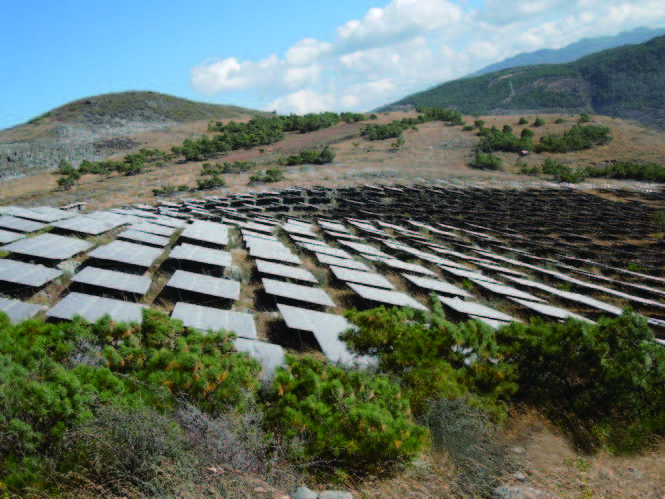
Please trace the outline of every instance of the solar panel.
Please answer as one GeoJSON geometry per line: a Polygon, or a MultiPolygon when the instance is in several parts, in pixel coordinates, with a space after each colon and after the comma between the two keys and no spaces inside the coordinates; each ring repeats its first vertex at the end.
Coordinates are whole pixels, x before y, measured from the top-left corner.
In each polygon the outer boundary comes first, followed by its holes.
{"type": "Polygon", "coordinates": [[[35,287],[40,287],[62,275],[62,271],[49,268],[39,265],[30,264],[7,259],[0,259],[0,281],[35,287]]]}
{"type": "Polygon", "coordinates": [[[217,332],[223,329],[228,332],[232,332],[241,337],[251,339],[258,339],[253,316],[250,314],[228,311],[180,302],[176,304],[171,316],[172,318],[181,320],[186,327],[197,329],[204,332],[209,331],[217,332]]]}
{"type": "Polygon", "coordinates": [[[300,243],[315,244],[329,247],[329,245],[323,241],[316,239],[306,238],[298,236],[290,235],[289,237],[293,240],[300,243]]]}
{"type": "Polygon", "coordinates": [[[148,233],[160,236],[167,238],[171,237],[177,230],[177,228],[160,225],[156,223],[137,223],[139,224],[134,224],[129,228],[132,230],[141,232],[148,233]]]}
{"type": "Polygon", "coordinates": [[[232,264],[232,257],[231,253],[183,243],[172,250],[169,256],[170,259],[185,260],[215,266],[226,267],[232,264]]]}
{"type": "Polygon", "coordinates": [[[324,231],[325,234],[335,239],[347,239],[351,240],[362,241],[362,238],[359,237],[351,234],[345,233],[341,233],[330,231],[324,231]]]}
{"type": "Polygon", "coordinates": [[[569,318],[573,318],[584,322],[593,323],[594,322],[584,317],[564,309],[550,305],[539,303],[535,303],[531,301],[514,298],[510,298],[511,300],[539,313],[548,316],[564,320],[569,318]]]}
{"type": "Polygon", "coordinates": [[[166,285],[167,287],[220,298],[234,300],[238,300],[240,296],[240,283],[232,280],[220,278],[178,270],[177,270],[166,285]]]}
{"type": "Polygon", "coordinates": [[[335,307],[336,305],[322,289],[316,288],[278,281],[266,278],[262,279],[264,288],[267,294],[271,295],[315,304],[324,306],[335,307]]]}
{"type": "Polygon", "coordinates": [[[317,283],[317,279],[310,272],[305,269],[276,263],[258,259],[256,261],[258,271],[263,274],[268,274],[280,276],[296,280],[317,283]]]}
{"type": "Polygon", "coordinates": [[[463,270],[458,268],[448,267],[443,265],[439,265],[440,268],[445,271],[458,277],[480,280],[487,282],[493,283],[500,284],[500,282],[492,278],[479,273],[474,272],[469,270],[463,270]]]}
{"type": "Polygon", "coordinates": [[[125,240],[162,248],[168,245],[170,241],[168,238],[162,237],[151,233],[134,230],[129,229],[119,234],[117,239],[125,240]]]}
{"type": "Polygon", "coordinates": [[[340,362],[347,365],[357,364],[365,364],[370,360],[366,357],[359,357],[348,350],[344,342],[339,339],[339,335],[343,332],[354,326],[342,316],[305,309],[286,305],[278,304],[278,308],[288,327],[293,329],[312,332],[325,355],[331,362],[340,362]]]}
{"type": "Polygon", "coordinates": [[[367,272],[371,272],[371,269],[366,265],[362,263],[352,259],[346,258],[336,258],[336,257],[320,253],[315,253],[316,258],[320,263],[328,265],[334,265],[340,267],[350,268],[367,272]]]}
{"type": "Polygon", "coordinates": [[[482,280],[472,278],[471,281],[480,286],[494,293],[509,297],[519,298],[535,302],[545,303],[547,302],[531,294],[506,285],[487,282],[482,280]]]}
{"type": "Polygon", "coordinates": [[[109,223],[116,227],[127,224],[133,223],[137,223],[142,221],[139,217],[127,215],[120,214],[109,211],[97,211],[88,213],[84,216],[109,223]]]}
{"type": "Polygon", "coordinates": [[[242,228],[258,232],[270,234],[274,232],[275,228],[274,226],[260,224],[252,222],[230,221],[232,223],[242,228]]]}
{"type": "Polygon", "coordinates": [[[144,295],[149,289],[151,285],[151,280],[150,278],[92,267],[86,267],[72,278],[72,282],[131,293],[139,295],[144,295]]]}
{"type": "Polygon", "coordinates": [[[341,267],[331,266],[330,268],[337,279],[346,282],[354,282],[370,286],[390,289],[394,289],[394,286],[384,277],[378,274],[360,271],[341,267]]]}
{"type": "Polygon", "coordinates": [[[366,286],[354,283],[346,283],[350,287],[363,298],[370,301],[392,305],[400,306],[404,306],[427,311],[430,310],[408,295],[404,293],[396,291],[390,291],[366,286]]]}
{"type": "Polygon", "coordinates": [[[347,228],[342,224],[320,220],[317,220],[318,225],[319,225],[324,228],[328,229],[335,232],[347,233],[349,232],[347,228]]]}
{"type": "Polygon", "coordinates": [[[41,221],[49,223],[58,220],[76,217],[76,214],[68,211],[46,206],[41,206],[29,209],[27,215],[31,215],[35,218],[30,218],[30,216],[25,216],[24,218],[41,221]]]}
{"type": "Polygon", "coordinates": [[[439,300],[444,304],[456,311],[463,314],[469,315],[502,321],[511,322],[509,321],[522,322],[517,319],[494,309],[481,304],[464,301],[457,297],[450,298],[438,296],[439,300]]]}
{"type": "Polygon", "coordinates": [[[510,324],[510,322],[502,321],[497,320],[479,316],[469,315],[469,318],[472,319],[477,320],[486,324],[493,329],[496,330],[506,325],[510,324]]]}
{"type": "Polygon", "coordinates": [[[4,244],[9,243],[25,238],[25,235],[3,230],[0,230],[0,243],[4,244]]]}
{"type": "Polygon", "coordinates": [[[374,255],[375,256],[387,258],[391,258],[391,256],[369,245],[354,242],[344,241],[337,241],[343,245],[349,247],[362,254],[374,255]]]}
{"type": "Polygon", "coordinates": [[[92,243],[78,239],[50,234],[41,234],[36,237],[20,240],[0,248],[1,250],[9,252],[52,260],[65,260],[92,247],[92,243]]]}
{"type": "Polygon", "coordinates": [[[95,322],[107,314],[116,322],[131,322],[142,323],[142,312],[145,307],[144,305],[118,300],[76,293],[70,293],[50,310],[46,313],[47,317],[68,320],[72,320],[76,315],[80,316],[90,323],[95,322]]]}
{"type": "Polygon", "coordinates": [[[229,227],[225,225],[212,222],[198,220],[186,227],[180,237],[183,238],[209,243],[222,246],[226,246],[229,241],[228,235],[229,227]]]}
{"type": "Polygon", "coordinates": [[[9,318],[11,323],[15,324],[32,317],[43,310],[46,310],[47,307],[40,305],[22,302],[18,300],[4,298],[0,297],[0,312],[4,312],[9,318]]]}
{"type": "Polygon", "coordinates": [[[285,365],[284,358],[284,350],[278,345],[242,338],[238,338],[233,342],[237,351],[247,353],[251,357],[259,362],[262,367],[262,371],[259,377],[263,382],[268,381],[274,377],[278,368],[285,365]]]}
{"type": "Polygon", "coordinates": [[[403,273],[402,276],[412,283],[421,288],[446,294],[446,295],[450,295],[468,297],[473,297],[470,293],[449,283],[433,279],[410,275],[403,273]]]}
{"type": "Polygon", "coordinates": [[[112,224],[89,217],[81,216],[80,217],[76,217],[53,222],[51,225],[60,229],[83,234],[92,235],[98,235],[113,229],[112,224]]]}
{"type": "Polygon", "coordinates": [[[14,231],[27,233],[34,232],[44,229],[48,225],[11,216],[0,216],[0,227],[14,231]]]}
{"type": "Polygon", "coordinates": [[[274,249],[268,246],[250,246],[249,255],[255,258],[258,258],[266,260],[272,260],[300,265],[302,262],[299,257],[293,254],[285,252],[275,252],[274,249]]]}
{"type": "Polygon", "coordinates": [[[248,237],[252,237],[270,240],[277,241],[279,241],[278,240],[277,236],[274,236],[260,233],[243,229],[241,229],[241,232],[244,238],[248,237]]]}
{"type": "Polygon", "coordinates": [[[90,258],[131,265],[149,268],[161,255],[163,250],[158,248],[154,248],[143,245],[136,244],[123,241],[114,241],[109,244],[96,249],[89,254],[90,258]]]}
{"type": "Polygon", "coordinates": [[[404,262],[400,260],[392,258],[379,258],[379,261],[390,267],[402,270],[406,270],[420,274],[424,274],[437,277],[436,273],[422,266],[415,264],[404,262]]]}
{"type": "Polygon", "coordinates": [[[317,237],[317,235],[313,232],[312,228],[298,224],[283,224],[282,227],[285,231],[291,234],[298,234],[313,237],[317,237]]]}
{"type": "Polygon", "coordinates": [[[339,258],[343,258],[352,259],[351,255],[345,251],[340,249],[314,244],[302,243],[301,246],[312,252],[324,254],[332,256],[339,258]]]}

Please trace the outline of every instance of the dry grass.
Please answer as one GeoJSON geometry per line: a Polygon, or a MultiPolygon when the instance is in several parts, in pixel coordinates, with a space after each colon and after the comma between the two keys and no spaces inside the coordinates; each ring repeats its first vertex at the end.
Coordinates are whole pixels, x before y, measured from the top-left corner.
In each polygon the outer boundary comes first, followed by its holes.
{"type": "MultiPolygon", "coordinates": [[[[404,182],[452,178],[474,181],[498,180],[505,181],[539,181],[533,178],[517,174],[517,168],[513,166],[518,156],[511,154],[502,154],[506,172],[487,172],[470,169],[468,165],[475,145],[480,139],[472,132],[462,132],[460,127],[450,127],[440,123],[428,123],[420,126],[418,131],[405,132],[406,145],[400,152],[389,152],[391,140],[370,142],[356,138],[363,124],[341,125],[308,134],[291,133],[284,141],[274,144],[261,154],[257,149],[236,152],[216,161],[255,161],[261,170],[276,163],[277,157],[306,149],[333,143],[338,155],[331,165],[285,168],[285,179],[271,186],[278,189],[294,186],[322,185],[332,187],[365,183],[404,182]],[[354,142],[361,142],[356,149],[354,142]]],[[[115,177],[101,182],[97,176],[85,176],[77,187],[70,191],[55,192],[57,176],[47,172],[41,172],[27,178],[0,184],[0,197],[3,203],[60,205],[78,201],[88,201],[88,209],[101,209],[138,202],[153,202],[152,189],[167,183],[194,186],[203,162],[184,163],[174,163],[134,177],[115,177]]],[[[632,160],[661,162],[665,156],[665,133],[645,129],[634,122],[595,116],[596,123],[612,127],[614,139],[608,146],[563,155],[535,154],[525,158],[529,166],[539,165],[549,156],[575,166],[585,166],[613,160],[621,161],[632,160]]],[[[179,127],[141,133],[134,137],[140,144],[136,147],[154,147],[165,150],[187,138],[198,137],[206,132],[207,122],[197,122],[179,127]]],[[[224,175],[229,188],[206,193],[243,192],[255,190],[246,184],[249,174],[224,175]]],[[[560,132],[571,127],[574,123],[555,124],[553,115],[546,118],[547,125],[534,129],[537,139],[545,133],[560,132]]],[[[487,126],[510,124],[519,133],[515,116],[483,116],[487,126]]],[[[379,122],[390,122],[416,113],[395,112],[387,116],[380,115],[379,122]]],[[[591,182],[602,184],[619,182],[599,179],[591,182]]],[[[197,193],[183,193],[184,196],[195,197],[197,193]]]]}

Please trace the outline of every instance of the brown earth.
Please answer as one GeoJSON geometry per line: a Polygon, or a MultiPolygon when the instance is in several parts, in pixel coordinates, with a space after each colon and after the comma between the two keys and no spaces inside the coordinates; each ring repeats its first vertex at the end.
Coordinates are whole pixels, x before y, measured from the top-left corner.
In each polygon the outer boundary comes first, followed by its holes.
{"type": "MultiPolygon", "coordinates": [[[[304,149],[333,145],[338,155],[331,165],[287,167],[285,180],[268,186],[278,188],[293,186],[322,185],[332,187],[362,183],[405,183],[455,178],[471,182],[497,181],[502,182],[541,182],[545,180],[520,175],[515,163],[518,158],[516,154],[500,153],[504,161],[504,172],[478,171],[469,167],[475,145],[480,139],[472,132],[463,132],[460,127],[451,127],[439,122],[420,125],[417,131],[405,131],[406,144],[401,151],[391,152],[391,140],[369,142],[358,137],[360,130],[365,124],[341,124],[331,128],[307,134],[290,133],[285,140],[272,145],[262,152],[258,149],[238,151],[216,161],[255,161],[259,170],[274,166],[279,156],[291,154],[304,149]]],[[[98,176],[86,175],[73,190],[57,192],[57,175],[46,171],[0,185],[1,204],[38,204],[61,205],[76,201],[86,201],[91,209],[107,208],[137,202],[149,202],[154,199],[152,189],[167,184],[195,186],[203,162],[173,162],[162,168],[152,167],[147,173],[132,177],[114,177],[101,182],[98,176]]],[[[650,161],[665,164],[665,134],[629,121],[598,116],[593,121],[612,128],[613,140],[609,145],[575,153],[559,154],[533,154],[524,159],[529,166],[539,165],[550,156],[574,167],[602,164],[613,161],[650,161]]],[[[199,121],[179,126],[140,133],[131,137],[137,142],[131,153],[145,147],[167,150],[188,138],[196,138],[207,132],[207,121],[199,121]]],[[[193,194],[204,195],[257,190],[247,184],[250,173],[225,175],[227,189],[193,194]]],[[[547,115],[544,126],[534,129],[536,139],[547,133],[561,133],[575,124],[575,116],[565,115],[566,123],[554,124],[556,117],[547,115]]],[[[510,124],[518,135],[523,127],[517,125],[518,116],[487,116],[482,118],[488,126],[510,124]]],[[[380,115],[379,122],[385,123],[408,116],[415,116],[415,112],[394,112],[387,115],[380,115]]],[[[603,180],[589,181],[593,184],[638,185],[633,183],[603,180]]],[[[467,116],[466,121],[471,124],[475,119],[467,116]]],[[[536,116],[526,116],[532,123],[536,116]]]]}

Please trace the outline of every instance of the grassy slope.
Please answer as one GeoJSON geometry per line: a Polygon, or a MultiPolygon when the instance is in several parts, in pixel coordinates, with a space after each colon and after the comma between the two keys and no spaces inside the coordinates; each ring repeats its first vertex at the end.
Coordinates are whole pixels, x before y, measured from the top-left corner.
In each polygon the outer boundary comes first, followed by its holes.
{"type": "Polygon", "coordinates": [[[601,114],[632,118],[659,126],[665,126],[665,74],[661,71],[665,60],[665,37],[660,37],[643,44],[616,48],[588,56],[572,63],[557,65],[543,65],[504,70],[474,78],[467,78],[446,83],[429,90],[406,97],[393,105],[407,105],[455,108],[467,113],[477,112],[484,114],[530,110],[545,112],[571,112],[586,108],[601,114]]]}
{"type": "Polygon", "coordinates": [[[124,120],[138,120],[143,117],[186,123],[202,120],[228,119],[270,114],[241,107],[197,102],[151,91],[129,91],[84,98],[64,105],[36,117],[26,123],[0,131],[0,144],[21,141],[29,141],[39,137],[46,136],[58,125],[90,123],[103,117],[124,120]]]}

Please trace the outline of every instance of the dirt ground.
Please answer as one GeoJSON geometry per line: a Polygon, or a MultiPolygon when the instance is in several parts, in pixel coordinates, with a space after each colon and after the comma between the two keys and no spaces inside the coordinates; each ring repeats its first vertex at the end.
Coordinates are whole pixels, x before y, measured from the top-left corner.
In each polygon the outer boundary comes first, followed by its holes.
{"type": "MultiPolygon", "coordinates": [[[[463,132],[460,127],[451,127],[439,122],[420,125],[417,131],[405,131],[405,146],[399,152],[391,152],[391,140],[372,142],[360,139],[359,134],[365,123],[345,124],[307,134],[290,133],[285,140],[272,145],[262,152],[258,149],[235,152],[215,161],[253,160],[261,170],[274,165],[279,157],[306,149],[332,145],[338,154],[332,164],[320,166],[307,165],[285,168],[285,180],[268,187],[280,188],[317,185],[333,187],[363,183],[406,183],[452,179],[483,183],[539,183],[547,180],[520,175],[516,166],[517,155],[502,153],[504,172],[490,172],[471,169],[468,165],[472,158],[474,146],[480,139],[472,132],[463,132]]],[[[195,186],[203,162],[182,163],[174,162],[162,168],[151,167],[147,173],[132,177],[114,177],[101,182],[98,176],[86,175],[74,189],[62,192],[56,190],[58,175],[44,171],[26,178],[0,184],[0,204],[40,205],[62,205],[77,201],[88,202],[88,209],[102,209],[138,202],[151,202],[154,198],[151,190],[167,184],[195,186]]],[[[540,165],[547,157],[553,157],[573,166],[585,166],[607,162],[632,160],[665,163],[665,134],[628,121],[597,116],[595,122],[612,128],[613,140],[609,145],[569,154],[532,154],[525,159],[529,166],[540,165]]],[[[140,143],[136,148],[148,147],[166,150],[188,138],[196,138],[207,132],[207,122],[198,122],[177,128],[171,128],[137,134],[134,138],[140,143]]],[[[225,176],[228,188],[200,193],[196,192],[193,196],[260,190],[247,184],[250,173],[225,176]]],[[[545,126],[533,128],[536,139],[547,133],[561,133],[575,123],[575,116],[564,115],[565,123],[555,124],[556,115],[545,115],[545,126]]],[[[490,116],[482,118],[488,127],[494,125],[500,128],[509,123],[518,135],[523,127],[517,125],[518,116],[490,116]]],[[[597,179],[588,182],[587,188],[606,185],[639,185],[634,182],[622,182],[597,179]]],[[[387,123],[416,113],[396,112],[380,116],[378,122],[387,123]]],[[[474,117],[465,117],[467,123],[473,123],[474,117]]],[[[532,123],[536,116],[526,116],[532,123]]]]}

